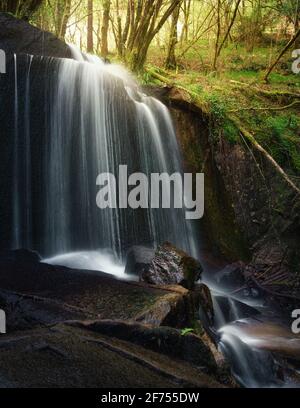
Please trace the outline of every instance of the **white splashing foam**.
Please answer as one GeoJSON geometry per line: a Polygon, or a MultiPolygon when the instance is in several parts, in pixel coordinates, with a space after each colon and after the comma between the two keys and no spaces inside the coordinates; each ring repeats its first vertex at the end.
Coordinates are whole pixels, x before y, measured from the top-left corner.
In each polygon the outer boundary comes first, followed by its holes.
{"type": "Polygon", "coordinates": [[[75,252],[57,255],[53,257],[49,258],[43,260],[43,262],[48,264],[64,266],[69,268],[92,271],[99,271],[113,275],[120,279],[124,279],[128,280],[129,276],[125,274],[125,266],[119,263],[115,260],[114,256],[106,252],[94,251],[79,251],[75,252]]]}

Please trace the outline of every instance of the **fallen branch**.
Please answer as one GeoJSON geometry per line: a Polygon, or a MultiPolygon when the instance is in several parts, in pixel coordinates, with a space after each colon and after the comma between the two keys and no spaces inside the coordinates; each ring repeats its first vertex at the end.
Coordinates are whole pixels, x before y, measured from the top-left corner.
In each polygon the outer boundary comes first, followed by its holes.
{"type": "Polygon", "coordinates": [[[298,195],[300,195],[300,190],[289,177],[281,167],[267,151],[259,144],[251,133],[246,129],[242,126],[238,119],[235,118],[231,116],[229,116],[229,118],[235,125],[240,131],[245,138],[250,142],[252,146],[262,154],[272,166],[277,173],[278,174],[282,177],[293,191],[298,195]]]}
{"type": "Polygon", "coordinates": [[[263,291],[267,292],[268,293],[273,296],[278,297],[291,299],[295,301],[300,301],[300,299],[299,297],[283,293],[280,293],[272,290],[259,283],[253,276],[250,276],[250,278],[257,287],[263,291]]]}
{"type": "Polygon", "coordinates": [[[150,69],[146,69],[146,72],[154,78],[157,79],[164,84],[171,88],[176,88],[176,89],[184,91],[190,98],[182,98],[184,102],[191,104],[194,102],[194,106],[198,108],[199,108],[206,113],[209,113],[205,106],[201,106],[197,103],[194,101],[198,100],[197,101],[199,100],[199,96],[197,93],[190,90],[180,85],[179,85],[165,77],[155,71],[150,69]]]}
{"type": "Polygon", "coordinates": [[[156,71],[152,69],[148,68],[146,70],[145,68],[146,73],[147,73],[153,77],[153,78],[157,79],[161,82],[171,87],[173,87],[175,84],[176,83],[170,80],[164,76],[160,74],[156,71]]]}
{"type": "Polygon", "coordinates": [[[241,108],[237,110],[230,110],[227,112],[232,113],[236,113],[242,111],[249,111],[253,110],[260,111],[278,111],[285,110],[291,108],[296,105],[299,105],[300,103],[300,99],[299,101],[295,101],[290,104],[285,106],[275,107],[255,107],[245,108],[241,108]]]}
{"type": "Polygon", "coordinates": [[[295,98],[300,99],[300,94],[287,91],[277,90],[279,91],[270,91],[255,87],[252,88],[258,93],[269,97],[284,97],[295,98]]]}
{"type": "Polygon", "coordinates": [[[289,97],[293,98],[300,99],[300,93],[288,92],[290,91],[282,90],[275,90],[271,91],[263,89],[264,88],[259,88],[250,83],[245,83],[238,81],[234,80],[230,80],[230,84],[231,83],[240,88],[247,88],[250,90],[269,97],[289,97]]]}

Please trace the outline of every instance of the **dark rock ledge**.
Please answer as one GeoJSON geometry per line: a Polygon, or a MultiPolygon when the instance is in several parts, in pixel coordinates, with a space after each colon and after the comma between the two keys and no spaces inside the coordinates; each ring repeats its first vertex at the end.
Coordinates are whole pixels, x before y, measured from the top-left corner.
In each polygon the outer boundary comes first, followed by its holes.
{"type": "Polygon", "coordinates": [[[4,50],[10,58],[13,53],[18,54],[27,54],[60,58],[71,58],[71,54],[70,49],[66,43],[60,40],[52,34],[47,32],[44,32],[22,20],[17,19],[9,13],[0,12],[0,49],[4,50]]]}
{"type": "Polygon", "coordinates": [[[75,270],[41,263],[37,255],[28,251],[6,252],[0,253],[0,308],[5,310],[7,318],[7,334],[0,336],[0,386],[5,387],[194,387],[221,387],[234,385],[225,363],[199,321],[197,312],[200,304],[205,308],[208,316],[212,317],[207,301],[207,293],[201,285],[196,285],[193,291],[178,285],[150,285],[146,283],[120,281],[107,274],[75,270]],[[196,334],[182,335],[181,329],[197,326],[196,334]]]}

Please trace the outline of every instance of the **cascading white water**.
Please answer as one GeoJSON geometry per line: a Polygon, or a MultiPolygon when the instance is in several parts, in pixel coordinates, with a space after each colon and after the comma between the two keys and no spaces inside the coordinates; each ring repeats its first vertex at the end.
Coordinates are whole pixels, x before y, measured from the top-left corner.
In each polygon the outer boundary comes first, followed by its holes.
{"type": "Polygon", "coordinates": [[[118,264],[112,254],[108,252],[108,253],[96,251],[80,251],[82,252],[69,253],[61,255],[56,256],[49,259],[44,259],[43,262],[45,263],[49,263],[53,265],[63,265],[70,268],[74,269],[80,269],[88,271],[99,271],[113,275],[120,279],[133,280],[138,280],[133,276],[129,276],[124,273],[124,266],[120,263],[118,264]]]}
{"type": "Polygon", "coordinates": [[[72,49],[77,59],[40,59],[39,61],[51,68],[51,77],[47,88],[48,102],[45,119],[46,136],[41,151],[40,166],[43,175],[38,181],[44,185],[36,191],[44,197],[32,198],[32,184],[31,151],[34,144],[30,138],[31,128],[31,94],[33,86],[31,82],[31,67],[37,57],[28,58],[25,79],[25,96],[19,90],[17,57],[15,57],[15,118],[16,124],[15,159],[18,169],[15,179],[14,201],[16,206],[14,213],[15,247],[34,247],[47,258],[68,253],[83,251],[110,250],[117,260],[121,260],[129,246],[136,244],[157,245],[168,240],[197,257],[197,245],[190,221],[186,221],[184,209],[131,209],[117,208],[101,210],[96,205],[97,186],[96,179],[99,174],[108,172],[118,175],[119,165],[128,165],[128,175],[139,171],[147,176],[153,173],[182,173],[181,156],[169,111],[161,102],[142,93],[134,79],[124,68],[111,64],[106,64],[97,57],[84,55],[72,49]],[[19,131],[20,122],[19,113],[21,105],[25,114],[24,133],[19,131]],[[20,173],[25,177],[25,189],[20,188],[20,173]],[[33,201],[38,209],[38,215],[33,212],[33,201]]]}
{"type": "Polygon", "coordinates": [[[14,55],[14,69],[15,73],[14,78],[14,139],[13,162],[13,206],[12,247],[17,248],[24,247],[31,248],[32,220],[31,190],[32,186],[31,179],[31,146],[30,123],[30,75],[33,56],[27,56],[27,70],[26,74],[23,101],[19,91],[20,79],[18,75],[17,62],[17,55],[14,55]],[[20,105],[24,105],[23,111],[24,115],[20,115],[20,105]]]}
{"type": "Polygon", "coordinates": [[[25,126],[25,144],[24,148],[25,152],[24,169],[25,167],[24,176],[24,184],[25,182],[24,197],[25,206],[24,213],[24,235],[25,247],[30,248],[32,245],[31,237],[32,239],[32,215],[31,210],[32,206],[31,199],[32,201],[31,192],[32,187],[31,172],[31,148],[30,125],[30,85],[31,87],[30,76],[31,68],[33,56],[31,55],[29,58],[29,64],[26,78],[25,91],[25,118],[24,122],[25,126]]]}
{"type": "Polygon", "coordinates": [[[244,341],[244,337],[242,332],[236,331],[234,335],[229,328],[231,326],[226,325],[220,329],[221,337],[219,348],[230,362],[232,371],[239,383],[246,387],[251,388],[263,387],[282,386],[276,377],[276,364],[270,353],[257,349],[244,341]]]}
{"type": "Polygon", "coordinates": [[[281,365],[282,355],[293,356],[298,361],[300,353],[300,336],[292,333],[288,323],[274,315],[262,302],[260,298],[246,298],[242,295],[236,297],[223,287],[211,280],[208,284],[211,290],[214,308],[214,329],[217,334],[219,349],[230,364],[232,372],[239,383],[243,386],[252,388],[263,387],[299,387],[298,373],[294,376],[284,372],[285,367],[281,365]]]}
{"type": "Polygon", "coordinates": [[[11,242],[13,248],[18,248],[21,246],[20,227],[20,203],[19,180],[19,128],[19,104],[18,81],[17,58],[14,54],[14,73],[15,71],[14,80],[14,139],[13,162],[13,178],[14,182],[13,187],[13,206],[12,229],[12,244],[11,242]]]}

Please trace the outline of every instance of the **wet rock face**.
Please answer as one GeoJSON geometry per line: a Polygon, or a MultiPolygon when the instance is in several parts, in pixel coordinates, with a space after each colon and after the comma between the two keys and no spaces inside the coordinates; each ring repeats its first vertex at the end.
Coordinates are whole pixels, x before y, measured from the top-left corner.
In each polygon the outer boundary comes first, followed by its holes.
{"type": "Polygon", "coordinates": [[[17,250],[4,250],[0,251],[0,263],[3,264],[6,262],[9,263],[14,262],[20,264],[32,264],[37,263],[41,261],[41,258],[38,252],[25,249],[19,249],[17,250]]]}
{"type": "MultiPolygon", "coordinates": [[[[185,171],[195,173],[204,172],[205,176],[205,213],[203,218],[199,222],[199,228],[204,236],[201,245],[207,250],[223,256],[229,260],[244,259],[249,257],[247,244],[240,228],[236,221],[236,217],[231,197],[232,198],[230,186],[225,185],[223,168],[219,166],[218,158],[219,146],[212,146],[211,135],[210,120],[205,113],[195,109],[195,105],[179,102],[180,94],[174,96],[174,92],[169,91],[169,98],[166,97],[161,100],[168,102],[176,129],[183,157],[185,171]]],[[[228,171],[228,180],[231,181],[233,174],[233,170],[228,171]]],[[[233,168],[236,159],[230,158],[233,168]]]]}
{"type": "Polygon", "coordinates": [[[126,257],[126,262],[125,273],[129,275],[141,276],[144,269],[146,267],[150,264],[153,259],[155,255],[155,251],[153,248],[142,246],[132,246],[129,250],[126,257]]]}
{"type": "Polygon", "coordinates": [[[217,281],[220,286],[220,287],[232,290],[236,289],[244,285],[245,285],[245,281],[244,270],[246,265],[242,262],[236,262],[226,266],[223,270],[218,273],[216,277],[217,281]]]}
{"type": "Polygon", "coordinates": [[[158,286],[158,288],[163,289],[166,294],[162,297],[157,299],[155,303],[140,313],[135,320],[143,323],[158,326],[168,326],[178,328],[193,327],[195,322],[198,318],[198,312],[201,302],[200,294],[197,290],[189,291],[181,286],[175,285],[173,286],[158,286]]]}
{"type": "Polygon", "coordinates": [[[299,244],[300,225],[299,220],[299,198],[295,194],[278,175],[266,160],[256,152],[246,150],[239,144],[232,146],[225,139],[218,144],[214,158],[219,174],[223,181],[225,191],[230,192],[236,227],[240,230],[249,249],[250,258],[245,261],[251,260],[250,264],[245,270],[245,276],[254,281],[255,285],[262,289],[266,289],[267,296],[270,297],[270,291],[284,295],[300,297],[299,262],[300,257],[299,244]]]}
{"type": "Polygon", "coordinates": [[[249,293],[253,296],[264,293],[266,297],[288,314],[299,305],[300,293],[300,252],[299,248],[300,224],[300,200],[262,155],[239,143],[230,143],[224,136],[215,141],[211,139],[210,119],[204,111],[195,110],[195,105],[179,92],[175,94],[171,88],[164,88],[162,93],[155,94],[170,106],[183,156],[185,170],[189,172],[205,172],[205,215],[201,221],[204,249],[231,262],[241,259],[244,263],[230,265],[222,278],[220,283],[229,289],[237,289],[249,283],[249,293]]]}
{"type": "Polygon", "coordinates": [[[214,324],[214,309],[212,297],[210,290],[205,284],[200,284],[195,287],[196,299],[197,297],[199,303],[197,306],[197,310],[199,310],[201,320],[204,328],[209,331],[209,330],[214,324]]]}
{"type": "Polygon", "coordinates": [[[69,47],[63,42],[50,33],[45,33],[22,20],[17,19],[11,15],[6,13],[0,13],[0,48],[11,56],[15,53],[18,54],[26,54],[46,56],[62,58],[71,58],[71,53],[69,47]]]}
{"type": "Polygon", "coordinates": [[[186,253],[178,249],[170,243],[165,243],[157,249],[154,258],[148,267],[145,267],[141,276],[141,280],[150,284],[167,285],[171,285],[178,284],[183,286],[188,289],[192,289],[194,286],[196,281],[200,279],[202,271],[202,267],[200,263],[186,254],[186,253]]]}
{"type": "Polygon", "coordinates": [[[280,235],[281,239],[290,249],[286,257],[291,259],[296,256],[299,260],[299,252],[296,238],[299,234],[300,229],[299,218],[300,199],[291,191],[266,160],[259,153],[252,151],[241,143],[231,143],[224,137],[219,138],[215,144],[211,138],[209,115],[201,111],[180,92],[174,93],[174,89],[164,88],[160,94],[156,91],[156,95],[169,104],[176,128],[183,155],[185,169],[192,172],[204,171],[205,175],[205,214],[202,221],[207,237],[213,249],[219,252],[229,260],[241,259],[248,262],[262,244],[267,248],[268,244],[280,235]],[[266,236],[263,243],[260,241],[266,236]]]}

